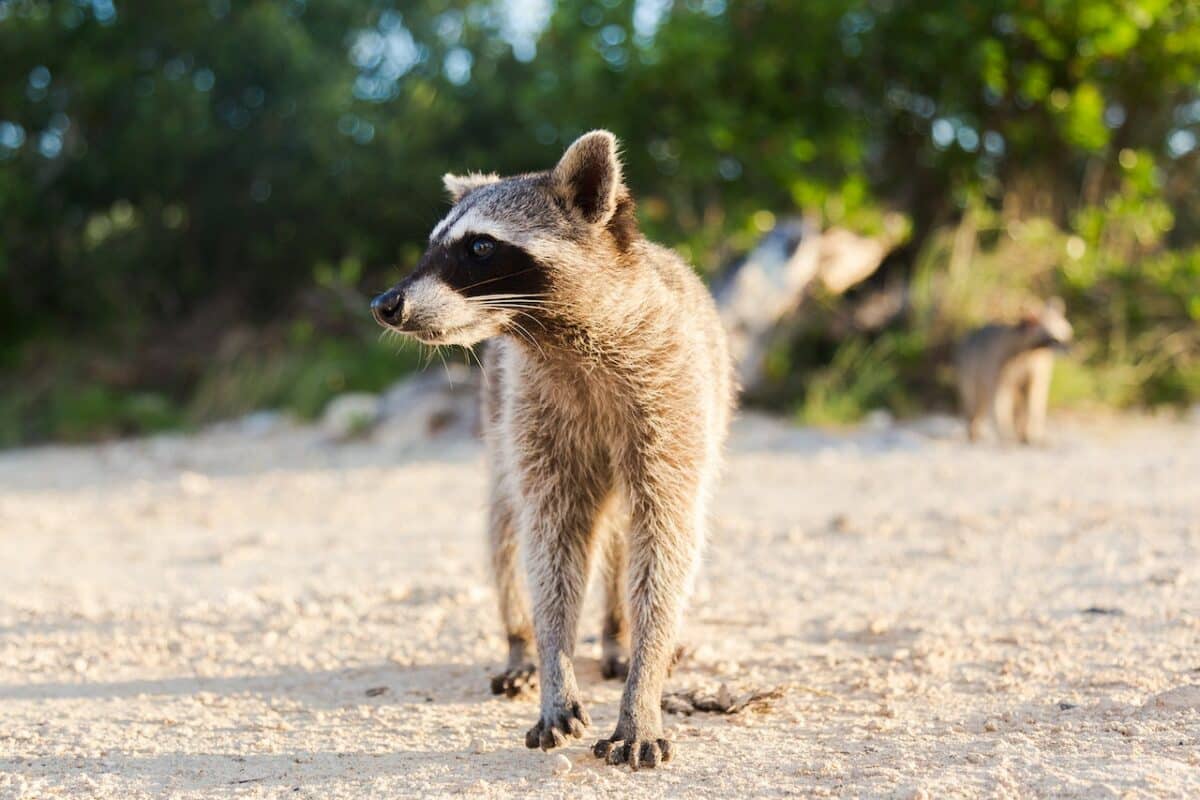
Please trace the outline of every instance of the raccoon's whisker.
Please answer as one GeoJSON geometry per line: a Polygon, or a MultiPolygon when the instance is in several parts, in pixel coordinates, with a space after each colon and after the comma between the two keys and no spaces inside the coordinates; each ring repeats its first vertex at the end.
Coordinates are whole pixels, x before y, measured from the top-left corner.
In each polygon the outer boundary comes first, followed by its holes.
{"type": "MultiPolygon", "coordinates": [[[[545,323],[529,312],[530,307],[516,306],[507,306],[502,306],[488,307],[492,310],[499,310],[510,311],[517,315],[524,316],[536,323],[544,330],[546,329],[545,323]]],[[[538,310],[534,308],[533,310],[538,310]]]]}
{"type": "Polygon", "coordinates": [[[536,298],[527,298],[519,296],[505,297],[484,296],[480,298],[468,299],[468,302],[477,305],[486,305],[496,303],[503,303],[514,302],[525,303],[542,307],[557,307],[566,305],[566,304],[553,301],[543,300],[536,298]]]}
{"type": "Polygon", "coordinates": [[[523,302],[541,305],[559,305],[553,301],[544,300],[534,297],[527,297],[519,295],[504,296],[500,295],[486,295],[472,298],[467,298],[468,303],[483,304],[498,302],[523,302]]]}
{"type": "Polygon", "coordinates": [[[549,293],[494,293],[471,297],[467,297],[468,300],[477,300],[495,298],[536,298],[549,296],[549,293]]]}
{"type": "Polygon", "coordinates": [[[481,309],[492,310],[507,310],[530,311],[537,311],[544,310],[542,307],[519,304],[498,304],[496,305],[490,305],[482,306],[481,309]]]}
{"type": "Polygon", "coordinates": [[[488,378],[486,371],[477,353],[472,345],[459,345],[467,355],[468,365],[472,356],[479,367],[485,383],[487,382],[488,378]]]}
{"type": "Polygon", "coordinates": [[[528,297],[529,300],[539,299],[539,297],[547,297],[552,295],[546,291],[493,291],[493,294],[468,295],[467,300],[486,300],[490,297],[528,297]]]}
{"type": "Polygon", "coordinates": [[[524,316],[535,322],[544,330],[546,330],[546,325],[539,319],[526,311],[523,311],[519,309],[513,309],[517,315],[524,316]]]}
{"type": "MultiPolygon", "coordinates": [[[[544,350],[543,349],[529,330],[514,319],[509,319],[513,324],[518,326],[526,335],[529,340],[544,354],[544,350]]],[[[540,325],[544,330],[545,326],[539,321],[532,317],[529,318],[532,319],[540,325]]],[[[530,316],[526,314],[525,316],[530,316]]]]}
{"type": "MultiPolygon", "coordinates": [[[[519,308],[557,311],[559,307],[553,306],[549,304],[533,301],[511,300],[501,300],[495,301],[471,303],[474,307],[487,309],[494,308],[519,308]]],[[[566,308],[564,304],[561,308],[566,308]]]]}
{"type": "Polygon", "coordinates": [[[453,390],[453,378],[444,355],[440,346],[435,346],[434,351],[438,356],[441,361],[448,380],[449,385],[453,390]]]}
{"type": "Polygon", "coordinates": [[[536,266],[524,269],[508,275],[501,275],[488,278],[461,288],[458,291],[464,292],[470,289],[498,281],[507,278],[514,277],[540,268],[536,266]]]}
{"type": "Polygon", "coordinates": [[[510,319],[509,322],[514,326],[519,334],[519,336],[527,341],[539,350],[543,357],[546,355],[544,350],[528,330],[514,319],[510,319]]]}
{"type": "Polygon", "coordinates": [[[402,352],[408,345],[409,339],[393,329],[389,328],[384,328],[380,333],[378,340],[380,342],[397,346],[396,354],[402,352]]]}
{"type": "Polygon", "coordinates": [[[468,299],[467,302],[472,305],[486,307],[496,305],[514,303],[525,304],[534,307],[543,308],[566,307],[566,303],[558,303],[551,301],[545,301],[534,299],[527,299],[519,297],[507,298],[499,298],[493,299],[489,297],[478,299],[468,299]]]}

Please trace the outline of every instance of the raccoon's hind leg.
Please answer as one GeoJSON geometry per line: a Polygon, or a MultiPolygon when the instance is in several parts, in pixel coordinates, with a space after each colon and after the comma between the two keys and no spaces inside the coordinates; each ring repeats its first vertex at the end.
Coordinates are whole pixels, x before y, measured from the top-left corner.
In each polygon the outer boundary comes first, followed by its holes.
{"type": "Polygon", "coordinates": [[[974,385],[964,381],[960,387],[961,407],[966,422],[968,439],[973,442],[978,441],[982,436],[986,413],[979,396],[979,392],[974,385]]]}
{"type": "Polygon", "coordinates": [[[518,567],[519,563],[518,542],[510,500],[494,490],[489,516],[489,541],[494,582],[497,590],[500,615],[506,633],[509,650],[506,668],[491,678],[492,694],[514,697],[536,687],[536,671],[532,649],[533,634],[528,604],[518,567]]]}
{"type": "Polygon", "coordinates": [[[603,513],[597,527],[603,554],[602,572],[605,592],[602,637],[601,672],[604,678],[625,680],[629,669],[628,625],[625,578],[626,574],[627,515],[620,513],[610,505],[603,513]]]}
{"type": "MultiPolygon", "coordinates": [[[[601,674],[606,679],[626,680],[629,669],[629,637],[627,577],[628,515],[607,514],[602,518],[600,532],[604,560],[602,566],[605,595],[605,607],[602,631],[601,674]]],[[[681,643],[675,649],[668,669],[669,673],[682,661],[688,657],[691,649],[681,643]]]]}

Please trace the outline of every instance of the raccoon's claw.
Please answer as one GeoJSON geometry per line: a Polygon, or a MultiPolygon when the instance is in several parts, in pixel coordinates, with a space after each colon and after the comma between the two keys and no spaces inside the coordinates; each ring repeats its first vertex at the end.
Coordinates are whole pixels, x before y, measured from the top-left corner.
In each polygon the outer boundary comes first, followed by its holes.
{"type": "Polygon", "coordinates": [[[545,751],[564,745],[569,735],[575,738],[581,738],[585,727],[590,725],[590,717],[580,703],[575,702],[551,715],[548,719],[545,714],[526,734],[525,741],[526,746],[531,749],[540,748],[545,751]]]}
{"type": "Polygon", "coordinates": [[[673,754],[672,742],[664,738],[652,740],[626,740],[611,738],[597,741],[593,749],[594,755],[612,765],[628,764],[635,771],[642,767],[653,768],[670,760],[673,754]]]}
{"type": "Polygon", "coordinates": [[[515,667],[511,667],[491,678],[491,690],[494,695],[504,695],[510,698],[516,697],[526,692],[530,692],[536,689],[537,685],[536,667],[531,664],[525,664],[515,667]]]}

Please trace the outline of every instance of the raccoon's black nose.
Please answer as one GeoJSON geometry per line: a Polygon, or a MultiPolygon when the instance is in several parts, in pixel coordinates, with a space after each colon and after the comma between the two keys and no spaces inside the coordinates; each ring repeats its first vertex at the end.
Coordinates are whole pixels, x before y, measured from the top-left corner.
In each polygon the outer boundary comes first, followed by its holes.
{"type": "Polygon", "coordinates": [[[399,324],[403,308],[403,296],[395,287],[374,298],[370,305],[372,313],[376,320],[382,324],[399,324]]]}

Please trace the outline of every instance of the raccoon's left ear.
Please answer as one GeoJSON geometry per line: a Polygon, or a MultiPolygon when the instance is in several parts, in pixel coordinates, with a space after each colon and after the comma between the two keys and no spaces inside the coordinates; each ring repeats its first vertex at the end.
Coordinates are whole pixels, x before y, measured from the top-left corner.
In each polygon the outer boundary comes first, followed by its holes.
{"type": "Polygon", "coordinates": [[[610,131],[596,130],[581,136],[566,151],[552,173],[558,191],[569,207],[590,224],[606,224],[616,211],[618,191],[622,186],[621,166],[617,151],[617,139],[610,131]]]}
{"type": "Polygon", "coordinates": [[[500,178],[497,174],[493,173],[484,174],[480,173],[469,173],[465,175],[455,175],[447,172],[443,177],[443,184],[452,201],[456,203],[472,190],[491,184],[499,182],[500,178]]]}

